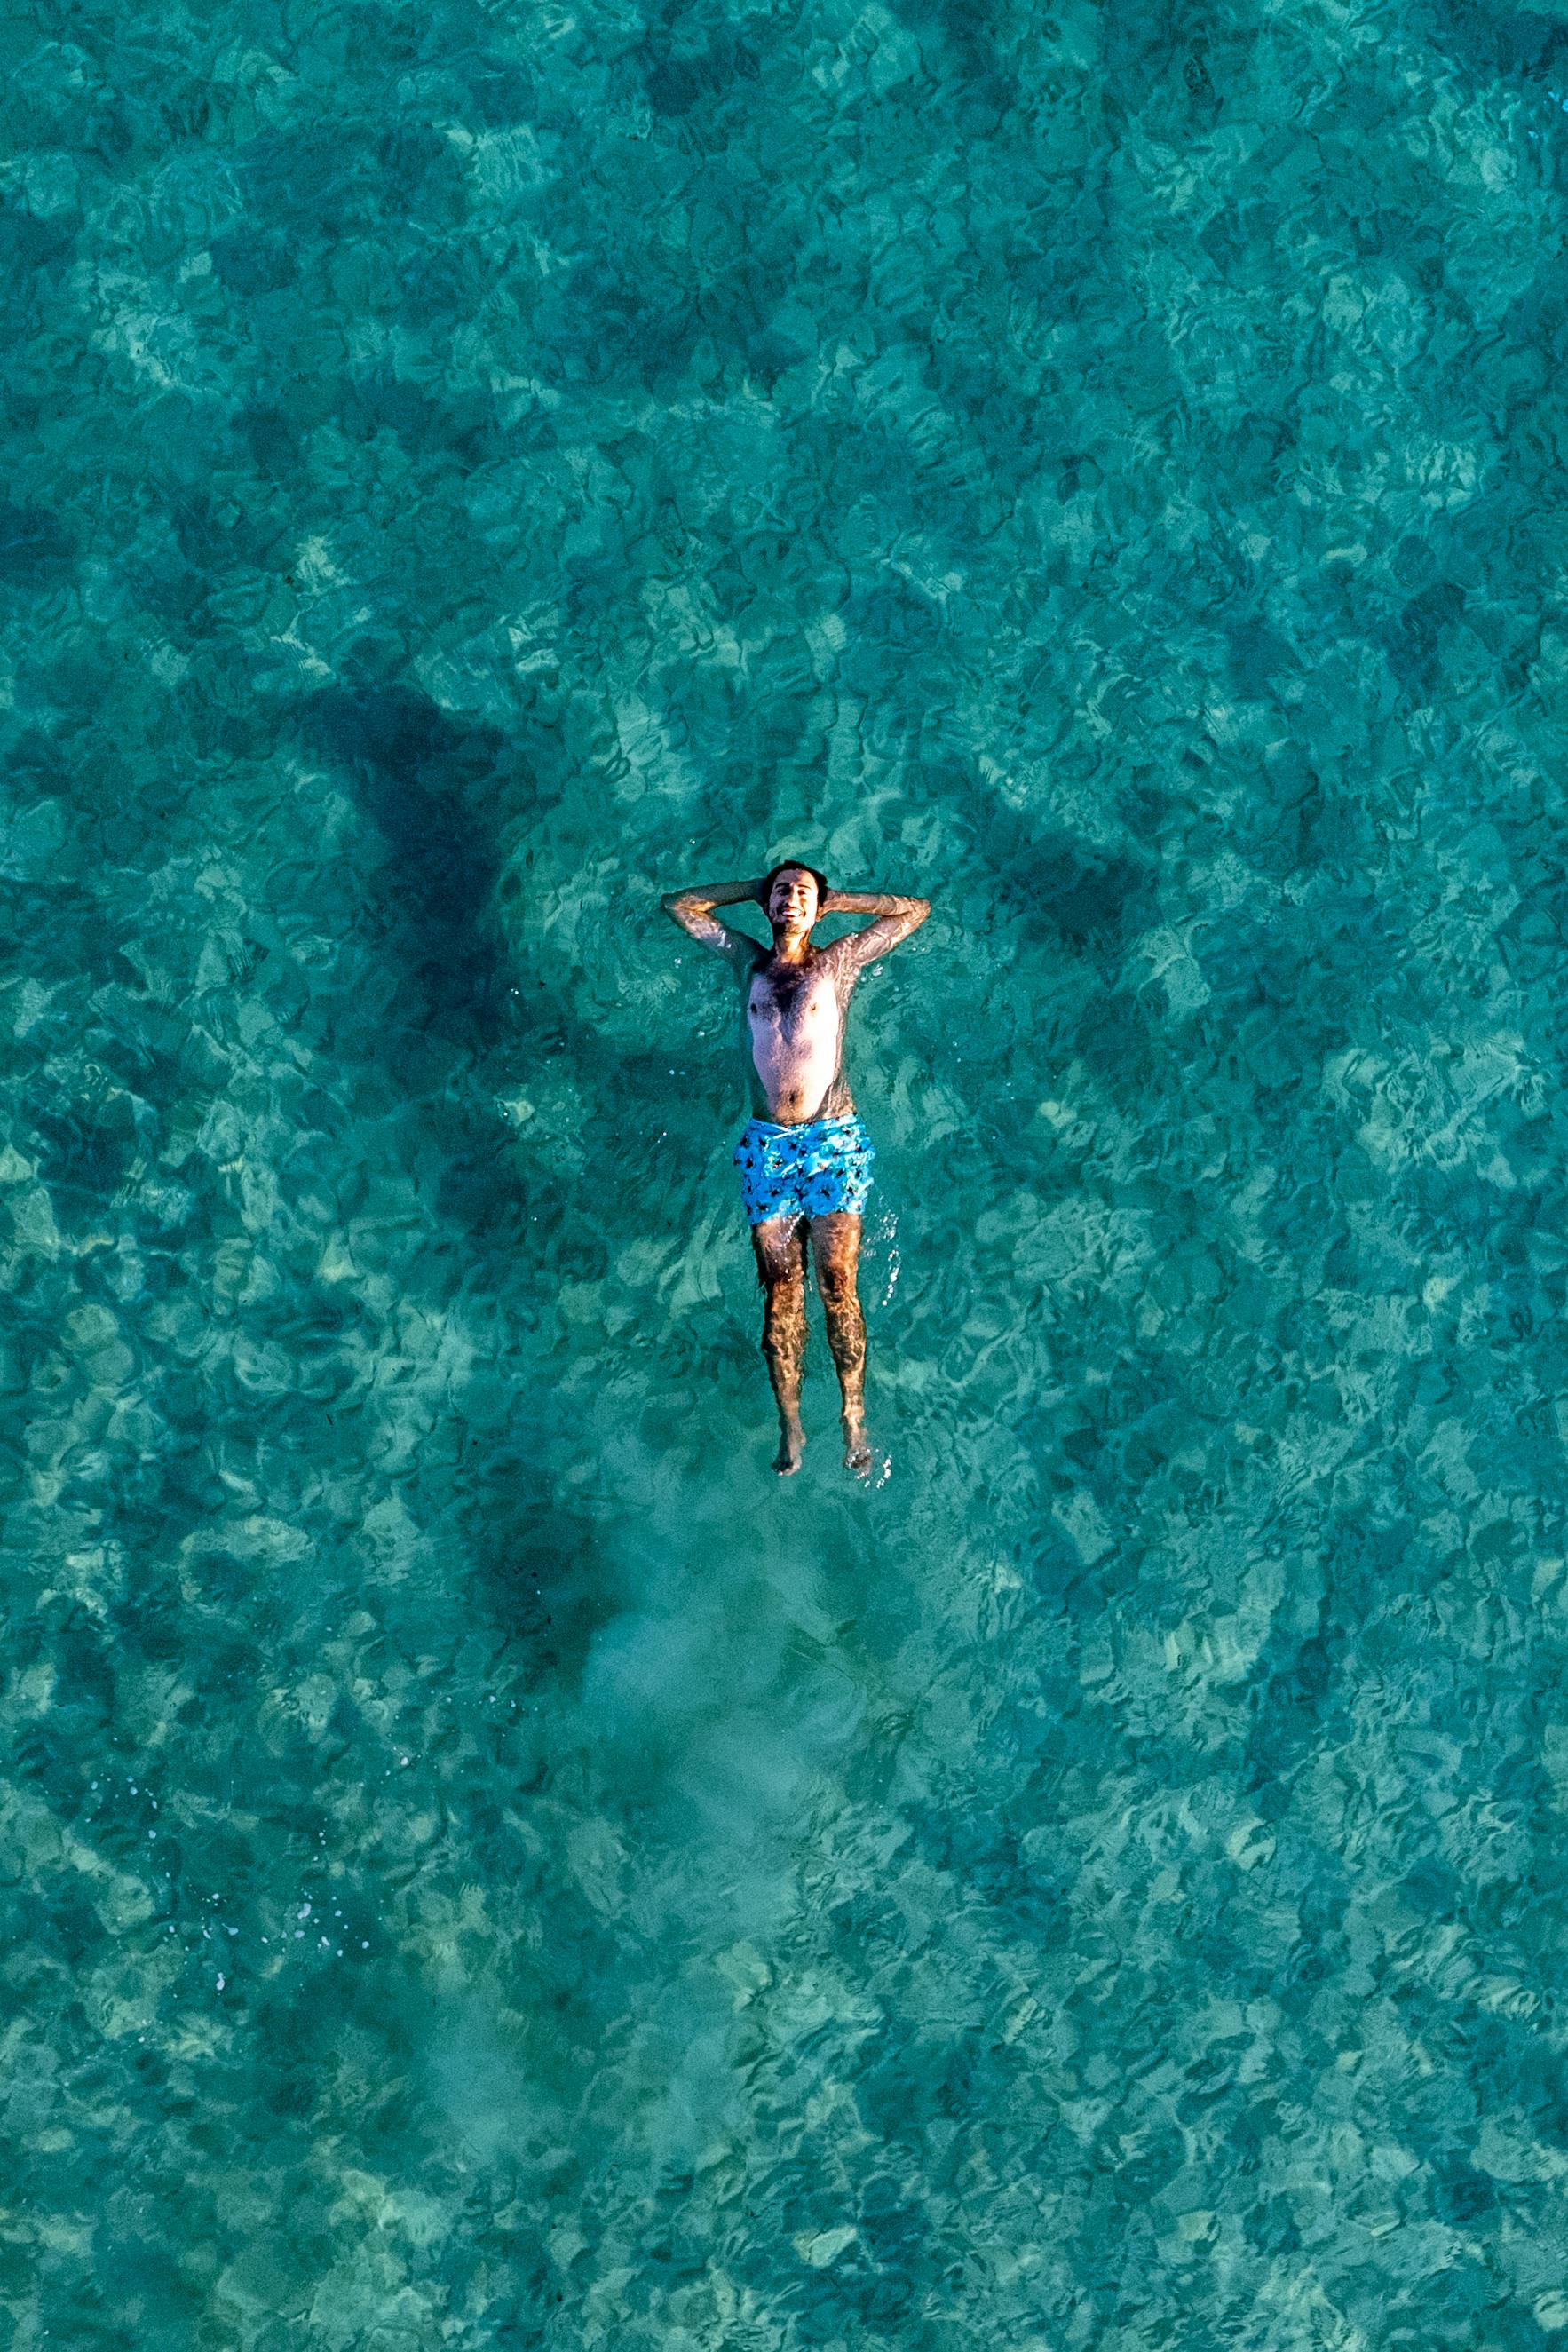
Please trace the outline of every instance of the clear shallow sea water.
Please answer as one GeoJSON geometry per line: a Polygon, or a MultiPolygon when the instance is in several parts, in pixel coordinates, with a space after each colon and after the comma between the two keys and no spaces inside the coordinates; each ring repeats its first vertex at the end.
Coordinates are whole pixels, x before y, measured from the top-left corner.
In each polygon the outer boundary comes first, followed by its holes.
{"type": "Polygon", "coordinates": [[[209,13],[95,5],[6,19],[3,55],[5,1115],[4,2325],[16,2350],[1100,2352],[1533,2351],[1568,2339],[1563,1112],[1568,17],[1562,8],[814,5],[803,12],[247,5],[209,13]],[[859,991],[850,1073],[879,1155],[864,1257],[878,1486],[846,1479],[815,1299],[804,1475],[780,1486],[751,1256],[728,1156],[744,1113],[725,977],[659,915],[662,890],[761,868],[791,850],[852,887],[930,894],[931,922],[859,991]]]}

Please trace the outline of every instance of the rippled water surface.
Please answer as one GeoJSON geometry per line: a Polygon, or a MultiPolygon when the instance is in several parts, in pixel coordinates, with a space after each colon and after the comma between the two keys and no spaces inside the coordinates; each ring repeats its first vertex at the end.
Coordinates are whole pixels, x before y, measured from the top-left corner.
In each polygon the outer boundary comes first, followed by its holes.
{"type": "Polygon", "coordinates": [[[3,41],[5,1108],[4,2342],[74,2352],[1521,2352],[1568,2340],[1568,2024],[1564,2018],[1563,1110],[1568,17],[1562,7],[827,5],[657,12],[486,5],[85,5],[7,18],[3,41]],[[803,1475],[783,1485],[731,1149],[745,1113],[726,975],[659,913],[664,890],[760,870],[795,850],[847,887],[930,895],[931,921],[859,990],[850,1075],[879,1154],[864,1265],[878,1484],[847,1477],[815,1298],[803,1475]]]}

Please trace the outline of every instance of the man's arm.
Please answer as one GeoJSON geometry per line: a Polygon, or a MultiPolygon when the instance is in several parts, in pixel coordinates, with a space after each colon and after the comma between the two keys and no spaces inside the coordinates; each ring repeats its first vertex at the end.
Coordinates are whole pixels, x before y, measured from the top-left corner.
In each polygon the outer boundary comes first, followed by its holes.
{"type": "Polygon", "coordinates": [[[719,921],[710,911],[713,907],[750,901],[760,904],[761,879],[694,887],[662,897],[661,907],[690,937],[734,961],[763,952],[759,942],[750,935],[733,926],[719,921]]]}
{"type": "Polygon", "coordinates": [[[931,901],[921,898],[884,894],[847,893],[829,888],[818,913],[868,913],[879,918],[867,929],[837,940],[826,952],[843,971],[857,971],[903,942],[930,916],[931,901]]]}

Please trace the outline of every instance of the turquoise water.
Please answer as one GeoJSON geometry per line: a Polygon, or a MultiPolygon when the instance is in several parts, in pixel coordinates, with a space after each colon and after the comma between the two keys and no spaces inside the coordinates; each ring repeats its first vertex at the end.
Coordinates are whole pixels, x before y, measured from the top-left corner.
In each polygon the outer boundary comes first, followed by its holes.
{"type": "Polygon", "coordinates": [[[651,14],[479,5],[174,10],[96,5],[5,22],[4,673],[5,965],[5,2342],[19,2350],[1104,2352],[1526,2351],[1568,2339],[1568,2028],[1563,2016],[1563,979],[1568,12],[1286,3],[1264,11],[939,5],[651,14]],[[845,1476],[818,1304],[811,1301],[804,1474],[784,1486],[730,1151],[744,1114],[726,976],[658,912],[663,891],[763,868],[790,851],[847,887],[929,894],[931,921],[858,993],[850,1076],[879,1155],[863,1262],[876,1485],[845,1476]]]}

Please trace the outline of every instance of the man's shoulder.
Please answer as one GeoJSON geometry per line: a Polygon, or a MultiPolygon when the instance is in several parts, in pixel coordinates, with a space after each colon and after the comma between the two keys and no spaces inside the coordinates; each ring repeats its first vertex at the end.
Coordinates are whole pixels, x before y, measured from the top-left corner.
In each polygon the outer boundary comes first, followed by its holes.
{"type": "Polygon", "coordinates": [[[823,967],[829,972],[837,985],[845,990],[853,988],[864,967],[864,959],[858,950],[858,942],[865,934],[858,932],[850,932],[835,940],[826,948],[818,951],[823,967]]]}

